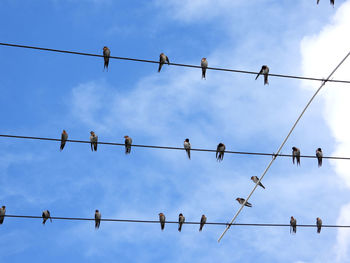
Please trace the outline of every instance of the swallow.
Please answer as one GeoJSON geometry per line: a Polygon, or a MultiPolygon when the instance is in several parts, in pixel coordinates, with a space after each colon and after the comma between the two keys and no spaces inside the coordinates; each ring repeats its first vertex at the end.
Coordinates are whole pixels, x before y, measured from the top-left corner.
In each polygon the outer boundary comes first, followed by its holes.
{"type": "MultiPolygon", "coordinates": [[[[257,183],[259,180],[260,179],[256,176],[252,176],[251,179],[254,183],[257,183]]],[[[262,184],[260,181],[258,185],[265,189],[265,188],[262,184]]]]}
{"type": "Polygon", "coordinates": [[[158,72],[160,72],[163,65],[164,64],[167,62],[169,66],[170,63],[168,57],[163,53],[161,53],[160,56],[159,65],[158,72]]]}
{"type": "Polygon", "coordinates": [[[3,223],[5,217],[6,211],[6,206],[2,206],[0,209],[0,224],[4,224],[3,223]]]}
{"type": "Polygon", "coordinates": [[[290,226],[292,230],[293,233],[296,233],[296,229],[297,225],[296,226],[297,222],[296,220],[292,215],[290,221],[290,226]]]}
{"type": "Polygon", "coordinates": [[[93,151],[97,151],[98,137],[93,131],[90,132],[91,136],[90,134],[91,149],[93,151]]]}
{"type": "Polygon", "coordinates": [[[101,212],[100,214],[99,210],[96,209],[95,212],[95,229],[98,229],[100,226],[101,216],[101,212]]]}
{"type": "Polygon", "coordinates": [[[226,148],[224,144],[223,143],[219,143],[217,147],[216,154],[217,161],[222,161],[224,157],[225,148],[226,148]]]}
{"type": "Polygon", "coordinates": [[[49,210],[45,210],[42,212],[42,216],[43,220],[42,225],[43,223],[44,225],[49,218],[51,223],[52,221],[49,210]]]}
{"type": "Polygon", "coordinates": [[[318,162],[318,167],[321,167],[322,165],[322,163],[323,153],[321,148],[318,148],[316,151],[316,155],[318,162]]]}
{"type": "Polygon", "coordinates": [[[126,135],[125,137],[124,135],[125,141],[125,154],[130,154],[131,152],[132,138],[126,135]]]}
{"type": "Polygon", "coordinates": [[[200,221],[200,226],[199,231],[202,231],[203,228],[206,223],[207,219],[207,217],[203,214],[200,221]]]}
{"type": "Polygon", "coordinates": [[[262,73],[264,76],[264,85],[269,84],[268,81],[269,67],[267,65],[263,65],[255,80],[257,80],[257,79],[262,73]]]}
{"type": "Polygon", "coordinates": [[[159,213],[159,220],[161,225],[161,229],[163,232],[165,225],[165,220],[166,218],[164,214],[163,213],[159,213]]]}
{"type": "Polygon", "coordinates": [[[202,58],[201,62],[202,74],[202,79],[206,79],[206,71],[208,66],[208,62],[206,58],[202,58]]]}
{"type": "Polygon", "coordinates": [[[185,221],[185,218],[181,212],[179,215],[179,222],[178,231],[181,232],[182,226],[185,221]]]}
{"type": "Polygon", "coordinates": [[[106,68],[108,72],[109,61],[110,57],[110,49],[106,46],[105,45],[103,49],[104,65],[104,71],[106,68]]]}
{"type": "MultiPolygon", "coordinates": [[[[245,199],[241,198],[236,198],[237,202],[238,201],[242,206],[245,201],[245,199]]],[[[244,205],[248,207],[252,207],[252,204],[248,202],[247,201],[244,205]]]]}
{"type": "Polygon", "coordinates": [[[189,159],[191,159],[191,146],[190,142],[188,138],[186,138],[184,142],[184,147],[189,159]]]}
{"type": "Polygon", "coordinates": [[[296,158],[297,163],[297,165],[300,165],[300,149],[296,148],[297,147],[292,147],[292,160],[294,165],[295,161],[296,158]]]}
{"type": "Polygon", "coordinates": [[[321,231],[322,225],[322,221],[318,216],[316,219],[317,231],[317,233],[320,233],[321,231]]]}
{"type": "Polygon", "coordinates": [[[66,142],[68,138],[68,135],[66,131],[64,129],[61,135],[61,140],[60,151],[62,151],[64,149],[66,142]]]}

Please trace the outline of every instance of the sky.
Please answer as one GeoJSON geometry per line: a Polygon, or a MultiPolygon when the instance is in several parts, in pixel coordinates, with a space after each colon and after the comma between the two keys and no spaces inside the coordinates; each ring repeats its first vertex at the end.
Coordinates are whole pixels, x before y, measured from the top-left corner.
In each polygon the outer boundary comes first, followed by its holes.
{"type": "MultiPolygon", "coordinates": [[[[100,140],[123,143],[125,135],[129,135],[135,144],[141,144],[182,147],[185,138],[189,138],[193,148],[215,149],[219,142],[224,142],[228,151],[275,152],[306,104],[321,83],[270,77],[268,86],[264,86],[262,77],[255,81],[255,76],[208,70],[206,80],[201,80],[201,70],[165,65],[159,74],[156,64],[111,60],[108,72],[103,71],[103,58],[72,55],[0,46],[0,98],[1,134],[7,134],[59,138],[64,128],[71,139],[88,140],[90,131],[95,131],[100,140]]],[[[325,78],[349,51],[350,1],[337,0],[334,8],[325,0],[317,1],[225,0],[114,1],[110,0],[39,0],[32,1],[3,0],[0,4],[1,42],[102,54],[103,45],[109,46],[112,56],[157,60],[163,51],[172,62],[199,65],[202,57],[206,57],[210,67],[218,67],[257,71],[266,63],[271,73],[297,75],[325,78]]],[[[240,207],[235,198],[247,196],[254,186],[250,176],[260,176],[272,157],[225,154],[223,162],[217,162],[214,153],[192,152],[192,159],[188,160],[185,152],[158,149],[132,148],[131,155],[125,155],[123,146],[98,145],[98,152],[91,152],[89,144],[68,143],[61,153],[58,142],[37,141],[0,138],[0,205],[6,205],[7,214],[39,215],[48,208],[52,216],[93,217],[95,209],[100,209],[103,218],[158,220],[158,213],[163,212],[168,220],[176,221],[182,212],[188,221],[199,221],[202,214],[206,214],[209,222],[229,222],[240,207]]],[[[112,262],[294,262],[350,262],[350,230],[324,228],[319,236],[314,228],[297,228],[297,235],[291,235],[288,228],[232,227],[219,244],[217,240],[225,227],[208,225],[199,233],[197,225],[185,225],[179,234],[176,224],[167,224],[162,232],[158,224],[136,224],[102,222],[99,230],[95,231],[93,222],[67,221],[56,220],[43,226],[40,219],[5,218],[4,224],[0,226],[0,253],[4,262],[112,262]]],[[[315,224],[316,217],[322,218],[324,224],[350,224],[350,164],[346,161],[325,160],[322,167],[318,169],[316,159],[302,159],[300,167],[293,165],[291,158],[278,158],[262,181],[266,189],[258,188],[250,200],[254,207],[244,209],[237,219],[236,223],[274,223],[287,224],[293,215],[299,224],[315,224]]],[[[350,126],[347,121],[347,114],[350,110],[348,84],[327,83],[303,117],[281,152],[289,155],[293,146],[300,148],[303,155],[314,155],[317,148],[321,147],[325,155],[350,156],[350,126]]],[[[348,59],[334,75],[334,79],[349,80],[350,61],[348,59]]]]}

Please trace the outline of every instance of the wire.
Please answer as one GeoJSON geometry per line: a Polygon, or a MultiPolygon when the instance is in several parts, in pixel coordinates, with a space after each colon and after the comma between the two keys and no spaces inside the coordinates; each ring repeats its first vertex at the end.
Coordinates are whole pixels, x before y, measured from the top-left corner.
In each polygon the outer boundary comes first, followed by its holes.
{"type": "MultiPolygon", "coordinates": [[[[294,155],[288,154],[281,154],[254,152],[231,151],[225,151],[225,153],[234,154],[247,155],[268,156],[275,157],[279,156],[284,157],[291,157],[294,155]]],[[[42,137],[23,136],[15,135],[10,135],[0,134],[0,137],[12,138],[25,139],[35,140],[52,141],[56,141],[60,142],[61,139],[42,137]]],[[[184,148],[178,147],[165,146],[145,145],[140,145],[132,144],[131,147],[151,148],[156,149],[179,150],[185,150],[184,148]]],[[[350,160],[350,157],[325,156],[321,157],[325,159],[346,160],[350,160]]],[[[98,142],[98,144],[118,146],[125,146],[125,143],[103,142],[98,142]]],[[[191,148],[191,151],[208,152],[216,152],[216,150],[208,149],[201,149],[191,148]]],[[[86,143],[90,144],[90,141],[76,140],[67,140],[67,142],[80,143],[86,143]]],[[[317,158],[316,156],[306,155],[300,155],[300,157],[305,158],[317,158]]]]}
{"type": "MultiPolygon", "coordinates": [[[[299,121],[310,105],[322,88],[326,83],[332,76],[343,63],[350,55],[350,51],[341,61],[330,74],[327,78],[320,86],[308,102],[299,116],[295,122],[287,135],[278,149],[279,150],[275,153],[278,155],[284,146],[290,136],[294,130],[299,121]]],[[[272,158],[272,159],[262,174],[260,178],[256,183],[256,184],[253,189],[248,196],[244,201],[240,208],[237,212],[233,218],[230,223],[234,223],[235,220],[238,216],[244,207],[246,203],[252,195],[266,174],[276,158],[272,158]]],[[[230,225],[228,225],[220,237],[219,236],[218,243],[221,240],[230,227],[230,225]]]]}
{"type": "MultiPolygon", "coordinates": [[[[54,52],[71,54],[87,56],[98,57],[103,57],[103,55],[98,54],[94,54],[82,52],[63,50],[47,48],[32,46],[22,45],[7,43],[1,43],[0,41],[0,45],[5,46],[21,48],[31,49],[54,52]]],[[[274,74],[270,73],[267,75],[274,77],[286,78],[306,80],[316,81],[320,81],[324,82],[326,80],[321,78],[307,77],[298,76],[281,74],[274,74]]],[[[256,75],[260,72],[249,71],[243,70],[231,69],[211,67],[207,67],[208,70],[224,71],[245,74],[249,74],[256,75]]],[[[124,57],[110,56],[111,59],[125,60],[130,61],[159,64],[159,61],[132,58],[124,57]]],[[[174,63],[169,63],[169,65],[184,67],[195,68],[201,68],[201,66],[195,65],[184,64],[174,63]]],[[[326,79],[330,82],[345,83],[349,84],[350,80],[334,80],[326,79]]]]}
{"type": "MultiPolygon", "coordinates": [[[[236,226],[246,226],[267,227],[290,227],[290,224],[285,224],[263,223],[232,223],[234,224],[219,222],[206,222],[205,225],[220,225],[229,226],[227,225],[236,226]]],[[[145,220],[123,219],[107,219],[101,218],[101,221],[112,222],[136,223],[141,223],[160,224],[159,220],[145,220]]],[[[95,218],[67,217],[51,217],[51,219],[56,220],[82,221],[95,221],[95,218]]],[[[42,216],[18,215],[5,215],[5,217],[13,218],[34,219],[42,219],[42,216]]],[[[350,228],[350,225],[322,225],[322,228],[350,228]]],[[[312,225],[313,224],[301,224],[297,227],[316,227],[316,224],[312,225]]],[[[186,222],[185,220],[184,224],[198,225],[202,224],[199,222],[186,222]]],[[[178,221],[165,221],[166,224],[178,224],[178,221]]]]}

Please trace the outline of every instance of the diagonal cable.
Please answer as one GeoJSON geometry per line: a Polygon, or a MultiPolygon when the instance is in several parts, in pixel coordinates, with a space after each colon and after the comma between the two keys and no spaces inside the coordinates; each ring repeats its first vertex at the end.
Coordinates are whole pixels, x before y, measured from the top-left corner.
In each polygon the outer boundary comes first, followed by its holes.
{"type": "MultiPolygon", "coordinates": [[[[297,119],[292,127],[276,153],[278,155],[282,149],[298,123],[314,99],[326,83],[332,76],[343,63],[348,57],[349,57],[350,53],[350,51],[341,61],[330,74],[325,81],[323,81],[319,88],[317,90],[308,102],[307,104],[297,119]]],[[[276,158],[272,158],[272,159],[262,174],[260,178],[251,192],[245,200],[233,218],[230,224],[234,223],[235,220],[238,216],[244,207],[246,203],[250,198],[256,189],[263,178],[270,168],[276,158]]],[[[218,240],[219,243],[223,237],[230,227],[230,225],[229,224],[221,235],[218,240]]]]}

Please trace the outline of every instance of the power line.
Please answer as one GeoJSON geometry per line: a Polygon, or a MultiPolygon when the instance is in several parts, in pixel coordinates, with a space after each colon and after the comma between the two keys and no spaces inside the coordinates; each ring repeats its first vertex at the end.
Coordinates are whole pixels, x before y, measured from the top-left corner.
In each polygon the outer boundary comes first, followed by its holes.
{"type": "MultiPolygon", "coordinates": [[[[288,154],[279,154],[269,153],[255,152],[233,151],[225,151],[225,153],[233,154],[246,155],[266,156],[275,157],[279,156],[282,157],[291,157],[294,155],[288,154]]],[[[12,135],[0,134],[0,137],[11,138],[25,139],[36,140],[51,141],[55,141],[59,142],[62,140],[56,138],[38,137],[26,136],[12,135]]],[[[182,147],[160,146],[150,145],[132,144],[131,147],[150,148],[156,149],[179,150],[186,150],[182,147]]],[[[325,156],[322,157],[325,159],[346,160],[350,160],[350,157],[325,156]]],[[[105,142],[98,142],[98,144],[106,145],[119,146],[125,146],[125,143],[105,142]]],[[[216,152],[216,150],[211,149],[191,148],[191,151],[208,152],[216,152]]],[[[90,144],[90,141],[78,140],[67,140],[67,142],[80,143],[90,144]]],[[[300,155],[301,158],[317,158],[316,156],[308,155],[300,155]]]]}
{"type": "MultiPolygon", "coordinates": [[[[5,46],[21,48],[31,49],[61,53],[80,55],[86,56],[99,57],[103,57],[103,55],[74,51],[46,48],[33,46],[13,44],[9,43],[0,43],[0,45],[5,46]]],[[[324,82],[325,81],[341,83],[345,83],[349,84],[350,80],[334,80],[310,77],[305,77],[292,75],[278,74],[274,74],[270,73],[267,75],[274,77],[307,80],[316,81],[320,81],[324,82]]],[[[256,75],[260,72],[249,71],[243,70],[231,69],[211,67],[207,67],[207,69],[211,70],[231,72],[245,74],[249,74],[256,75]]],[[[129,61],[149,63],[158,64],[159,61],[140,59],[125,57],[110,56],[111,59],[125,60],[129,61]]],[[[195,65],[175,63],[169,63],[169,65],[184,67],[193,68],[201,68],[201,66],[195,65]]]]}
{"type": "MultiPolygon", "coordinates": [[[[278,155],[284,146],[290,136],[294,130],[299,121],[310,105],[322,88],[326,83],[332,76],[343,63],[350,55],[350,51],[341,61],[330,74],[325,81],[323,81],[319,88],[317,90],[308,102],[299,116],[295,122],[287,135],[278,149],[279,150],[275,153],[278,155]]],[[[235,220],[238,216],[244,207],[246,203],[252,195],[270,168],[276,158],[272,158],[272,159],[262,174],[260,178],[257,182],[253,189],[243,203],[233,218],[230,223],[234,223],[235,220]]],[[[223,237],[230,227],[230,225],[229,224],[219,238],[218,243],[223,237]]]]}
{"type": "MultiPolygon", "coordinates": [[[[290,227],[290,224],[286,224],[264,223],[233,223],[233,224],[221,222],[206,222],[205,225],[220,225],[229,226],[227,225],[234,226],[246,226],[267,227],[290,227]]],[[[101,221],[109,222],[132,223],[141,223],[160,224],[159,220],[147,220],[125,219],[113,219],[101,218],[101,221]]],[[[56,220],[81,221],[95,221],[95,218],[73,217],[51,217],[51,219],[56,220]]],[[[5,215],[5,217],[13,218],[32,219],[42,219],[42,216],[20,215],[5,215]]],[[[350,228],[350,225],[322,225],[322,228],[350,228]]],[[[316,224],[300,224],[296,227],[316,227],[316,224]]],[[[195,225],[200,225],[200,222],[185,221],[184,224],[195,225]]],[[[178,221],[165,221],[166,224],[178,224],[178,221]]]]}

